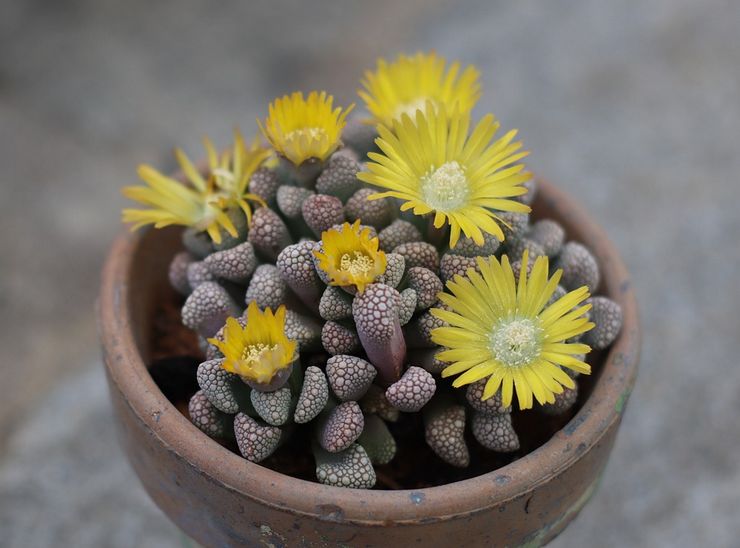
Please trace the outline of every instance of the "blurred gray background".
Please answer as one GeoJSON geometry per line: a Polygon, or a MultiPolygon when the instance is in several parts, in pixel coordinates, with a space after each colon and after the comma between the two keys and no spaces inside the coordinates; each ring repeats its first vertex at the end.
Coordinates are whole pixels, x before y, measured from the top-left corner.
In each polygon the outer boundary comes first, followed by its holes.
{"type": "Polygon", "coordinates": [[[480,66],[485,90],[477,113],[492,110],[507,127],[518,127],[531,154],[530,166],[579,196],[616,242],[632,271],[641,306],[645,340],[640,375],[600,491],[554,546],[738,546],[740,535],[740,322],[738,315],[740,124],[740,3],[731,0],[447,2],[437,1],[284,1],[236,2],[75,0],[0,2],[0,545],[11,547],[176,547],[187,542],[147,498],[116,445],[97,344],[93,311],[99,270],[109,243],[119,230],[120,186],[135,182],[135,167],[145,161],[169,169],[175,144],[199,156],[201,135],[208,134],[224,146],[235,124],[250,132],[272,97],[295,89],[327,88],[344,104],[354,100],[359,76],[381,56],[432,48],[447,56],[480,66]]]}

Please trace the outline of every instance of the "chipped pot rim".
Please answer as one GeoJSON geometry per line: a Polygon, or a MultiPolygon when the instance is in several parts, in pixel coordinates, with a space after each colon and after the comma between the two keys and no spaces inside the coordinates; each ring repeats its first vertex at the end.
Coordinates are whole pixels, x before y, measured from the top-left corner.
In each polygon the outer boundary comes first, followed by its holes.
{"type": "Polygon", "coordinates": [[[535,218],[551,217],[563,225],[569,237],[585,244],[597,258],[602,271],[601,292],[619,303],[623,310],[623,328],[604,359],[601,372],[591,394],[573,418],[539,448],[505,466],[476,477],[439,486],[409,490],[368,490],[334,487],[291,477],[245,460],[209,438],[196,427],[170,403],[154,382],[142,358],[132,324],[130,282],[136,251],[147,231],[122,233],[114,243],[103,270],[98,309],[100,337],[109,379],[122,393],[131,409],[159,442],[189,465],[224,487],[267,506],[286,512],[313,516],[318,519],[336,520],[339,513],[343,522],[380,526],[407,521],[439,521],[479,512],[526,495],[588,454],[615,422],[619,420],[636,378],[640,344],[640,327],[634,290],[624,263],[602,228],[567,193],[538,177],[538,191],[533,208],[535,218]]]}

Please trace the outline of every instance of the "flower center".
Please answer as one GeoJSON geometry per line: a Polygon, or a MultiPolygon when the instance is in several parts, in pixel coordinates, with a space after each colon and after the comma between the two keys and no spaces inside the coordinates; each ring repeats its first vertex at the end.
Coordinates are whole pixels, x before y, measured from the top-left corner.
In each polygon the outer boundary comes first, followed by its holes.
{"type": "Polygon", "coordinates": [[[399,104],[394,110],[392,118],[396,119],[400,119],[403,114],[407,114],[414,122],[416,118],[416,111],[420,110],[424,111],[426,107],[427,97],[418,97],[410,101],[399,104]]]}
{"type": "Polygon", "coordinates": [[[321,140],[327,138],[327,133],[325,129],[321,127],[304,127],[291,131],[285,135],[286,141],[294,141],[299,140],[303,137],[307,138],[308,141],[321,140]]]}
{"type": "Polygon", "coordinates": [[[219,177],[233,183],[235,181],[235,177],[233,173],[229,170],[224,168],[216,168],[212,170],[212,174],[217,177],[219,177]]]}
{"type": "Polygon", "coordinates": [[[509,367],[517,367],[529,364],[539,356],[542,347],[541,340],[542,329],[534,320],[526,318],[519,319],[515,318],[507,318],[498,322],[490,336],[490,348],[496,360],[509,367]]]}
{"type": "Polygon", "coordinates": [[[216,168],[211,172],[214,177],[217,188],[224,192],[215,192],[214,195],[222,195],[226,196],[226,192],[232,191],[237,181],[234,173],[227,169],[223,168],[216,168]]]}
{"type": "Polygon", "coordinates": [[[340,260],[340,266],[341,270],[346,271],[357,277],[368,275],[374,266],[374,262],[370,257],[359,251],[355,251],[351,253],[344,253],[340,260]]]}
{"type": "Polygon", "coordinates": [[[453,210],[464,204],[468,196],[469,191],[467,179],[464,172],[464,168],[455,160],[444,164],[421,179],[421,189],[425,202],[431,207],[437,210],[453,210]]]}
{"type": "Polygon", "coordinates": [[[259,364],[264,359],[266,354],[280,350],[277,344],[271,346],[263,343],[258,343],[245,347],[242,353],[241,359],[245,361],[248,365],[259,364]]]}

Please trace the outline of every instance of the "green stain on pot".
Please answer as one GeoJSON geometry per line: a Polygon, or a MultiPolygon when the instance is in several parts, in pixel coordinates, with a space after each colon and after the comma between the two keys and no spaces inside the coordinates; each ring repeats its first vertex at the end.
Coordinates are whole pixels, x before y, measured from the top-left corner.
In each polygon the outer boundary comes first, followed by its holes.
{"type": "Polygon", "coordinates": [[[519,545],[519,548],[537,548],[543,545],[548,534],[553,530],[557,531],[580,511],[590,499],[598,488],[603,472],[603,470],[599,475],[587,488],[584,492],[560,517],[529,536],[523,543],[519,545]]]}
{"type": "Polygon", "coordinates": [[[276,532],[267,524],[260,524],[260,544],[266,548],[284,548],[287,544],[287,539],[283,536],[276,532]]]}
{"type": "Polygon", "coordinates": [[[615,405],[615,411],[619,414],[621,414],[628,400],[632,390],[628,388],[623,391],[620,395],[615,405]]]}

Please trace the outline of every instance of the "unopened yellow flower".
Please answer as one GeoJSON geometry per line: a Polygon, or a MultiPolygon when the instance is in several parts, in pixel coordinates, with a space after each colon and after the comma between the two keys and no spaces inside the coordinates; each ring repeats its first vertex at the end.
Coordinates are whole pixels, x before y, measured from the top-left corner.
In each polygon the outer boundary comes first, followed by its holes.
{"type": "Polygon", "coordinates": [[[491,114],[484,117],[469,135],[470,115],[454,111],[449,117],[443,105],[435,109],[417,111],[415,124],[407,114],[394,121],[392,130],[384,126],[378,126],[379,137],[376,141],[383,154],[369,152],[368,172],[361,172],[356,176],[363,181],[389,191],[370,195],[369,200],[392,197],[404,200],[401,210],[413,209],[413,214],[422,215],[434,212],[434,226],[439,229],[447,222],[450,226],[450,246],[455,247],[461,232],[471,238],[479,245],[483,244],[483,232],[488,232],[503,241],[504,235],[498,223],[502,222],[495,211],[530,212],[529,207],[510,198],[527,193],[522,184],[531,178],[522,165],[515,163],[529,153],[520,151],[522,142],[513,142],[517,130],[510,131],[496,141],[491,142],[500,125],[491,114]]]}
{"type": "Polygon", "coordinates": [[[345,124],[346,117],[355,105],[343,110],[341,107],[333,108],[333,97],[325,92],[312,91],[306,99],[300,91],[274,100],[269,106],[269,115],[263,125],[260,120],[257,121],[263,134],[278,153],[290,160],[293,164],[298,165],[311,158],[316,158],[323,161],[341,145],[340,137],[345,124]]]}
{"type": "Polygon", "coordinates": [[[233,236],[237,236],[237,231],[226,211],[238,207],[244,212],[247,222],[251,222],[252,210],[248,200],[264,205],[263,201],[257,196],[246,192],[251,175],[270,157],[270,150],[262,146],[257,139],[248,147],[239,131],[235,130],[234,147],[219,156],[209,138],[203,138],[208,158],[208,173],[205,177],[179,148],[175,150],[177,160],[188,183],[184,183],[161,173],[148,165],[139,166],[138,175],[147,185],[123,187],[122,193],[129,198],[151,208],[139,209],[128,208],[123,210],[123,222],[134,222],[133,230],[149,224],[159,228],[174,224],[186,226],[206,231],[214,242],[221,243],[221,228],[233,236]]]}
{"type": "Polygon", "coordinates": [[[286,309],[281,305],[274,314],[269,307],[263,313],[253,300],[247,308],[246,324],[243,328],[235,318],[228,318],[223,333],[223,341],[213,338],[207,340],[219,349],[224,356],[222,366],[226,371],[236,374],[245,379],[262,384],[268,384],[278,372],[289,367],[297,358],[297,343],[285,336],[285,321],[286,309]]]}
{"type": "Polygon", "coordinates": [[[455,62],[446,69],[446,60],[433,52],[425,53],[420,52],[412,56],[400,55],[391,63],[379,58],[375,71],[366,71],[362,84],[365,88],[357,92],[364,101],[375,122],[390,126],[393,120],[400,118],[402,114],[408,114],[414,121],[416,110],[426,108],[428,101],[435,108],[440,105],[446,106],[447,112],[452,112],[455,106],[463,113],[470,112],[481,95],[481,87],[479,81],[479,71],[473,66],[468,66],[460,75],[460,62],[455,62]]]}
{"type": "Polygon", "coordinates": [[[330,229],[322,233],[322,250],[313,250],[320,269],[326,273],[330,280],[330,285],[341,286],[356,286],[358,292],[362,293],[367,285],[372,283],[385,272],[387,264],[385,253],[379,249],[379,241],[377,237],[371,237],[370,229],[366,227],[360,229],[360,221],[356,220],[352,225],[345,222],[340,229],[330,229]]]}
{"type": "Polygon", "coordinates": [[[458,387],[487,378],[482,400],[490,398],[501,388],[503,406],[510,405],[515,391],[521,409],[532,408],[534,396],[540,403],[553,403],[555,394],[562,393],[563,387],[574,388],[574,382],[562,367],[586,374],[590,373],[590,366],[576,356],[588,353],[591,348],[585,344],[564,342],[595,327],[584,315],[592,306],[580,304],[589,297],[588,287],[584,286],[568,293],[550,305],[546,306],[556,288],[562,274],[561,269],[548,279],[548,258],[543,256],[536,259],[531,274],[527,276],[528,254],[525,250],[518,285],[506,255],[500,261],[494,257],[476,259],[480,273],[470,268],[466,277],[458,276],[446,284],[451,293],[440,293],[440,299],[450,310],[432,309],[432,314],[450,325],[432,330],[432,340],[447,349],[436,355],[440,360],[453,363],[442,371],[443,378],[458,375],[452,385],[458,387]]]}

